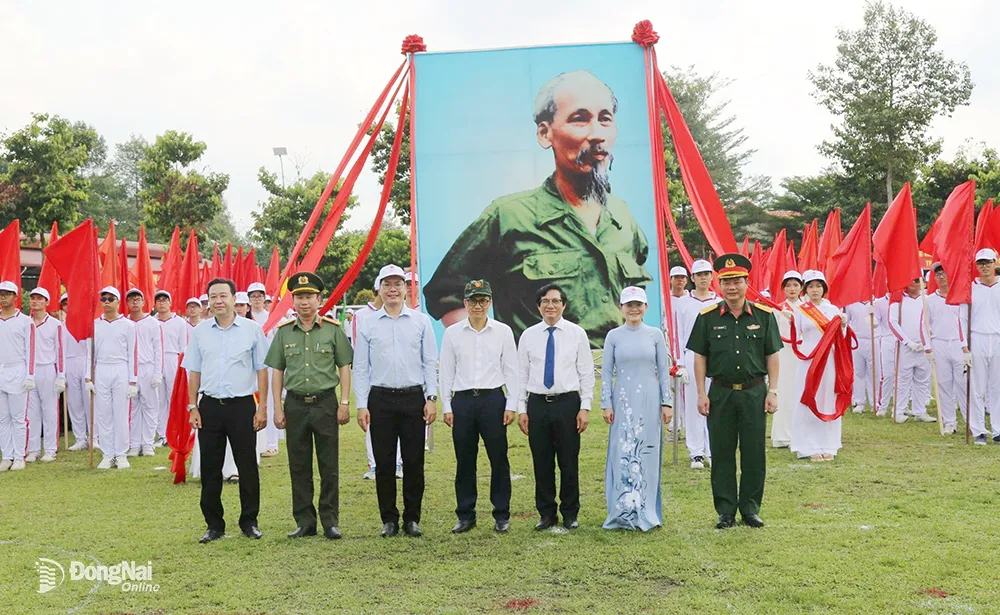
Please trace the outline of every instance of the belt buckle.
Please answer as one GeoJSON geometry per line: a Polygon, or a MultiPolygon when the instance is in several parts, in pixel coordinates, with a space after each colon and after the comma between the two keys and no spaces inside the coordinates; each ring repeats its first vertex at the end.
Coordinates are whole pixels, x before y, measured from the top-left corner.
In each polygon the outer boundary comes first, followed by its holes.
{"type": "Polygon", "coordinates": [[[308,404],[313,404],[317,401],[317,396],[315,395],[311,395],[313,396],[303,396],[303,403],[308,404]]]}
{"type": "Polygon", "coordinates": [[[744,385],[740,384],[733,384],[732,388],[733,388],[734,391],[742,391],[744,385]]]}
{"type": "Polygon", "coordinates": [[[481,394],[479,389],[472,389],[471,391],[473,396],[479,397],[481,394]]]}
{"type": "Polygon", "coordinates": [[[556,395],[549,394],[545,394],[544,398],[547,403],[551,403],[555,401],[556,395]]]}
{"type": "Polygon", "coordinates": [[[217,399],[218,403],[223,406],[226,405],[226,399],[217,399]]]}

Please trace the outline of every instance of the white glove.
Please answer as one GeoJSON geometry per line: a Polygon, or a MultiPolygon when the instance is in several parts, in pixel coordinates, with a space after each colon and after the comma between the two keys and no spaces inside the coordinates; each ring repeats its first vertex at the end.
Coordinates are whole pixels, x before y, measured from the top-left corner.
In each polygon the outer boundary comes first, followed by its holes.
{"type": "Polygon", "coordinates": [[[968,368],[972,368],[972,356],[971,352],[963,352],[963,361],[964,365],[968,368]]]}
{"type": "Polygon", "coordinates": [[[922,345],[916,342],[908,342],[906,345],[908,349],[914,352],[922,352],[924,349],[922,345]]]}
{"type": "Polygon", "coordinates": [[[130,384],[127,388],[126,394],[128,398],[133,398],[137,397],[138,392],[136,384],[130,384]]]}
{"type": "Polygon", "coordinates": [[[57,377],[55,383],[56,393],[63,393],[66,389],[66,381],[64,377],[57,377]]]}
{"type": "Polygon", "coordinates": [[[787,320],[791,321],[794,317],[794,313],[789,309],[783,309],[781,313],[787,320]]]}
{"type": "Polygon", "coordinates": [[[676,377],[684,384],[688,384],[690,381],[690,377],[685,367],[682,366],[677,368],[676,373],[676,377]]]}
{"type": "Polygon", "coordinates": [[[841,326],[842,332],[846,332],[846,330],[848,326],[848,318],[846,312],[842,312],[840,313],[841,321],[841,326]]]}
{"type": "Polygon", "coordinates": [[[162,382],[162,378],[158,376],[151,378],[151,384],[152,388],[158,388],[161,386],[162,382]]]}
{"type": "Polygon", "coordinates": [[[23,385],[23,389],[25,392],[29,392],[35,389],[35,383],[33,379],[29,379],[24,381],[23,385]]]}
{"type": "Polygon", "coordinates": [[[85,382],[85,388],[88,393],[94,393],[95,391],[94,383],[92,381],[89,381],[85,382]]]}

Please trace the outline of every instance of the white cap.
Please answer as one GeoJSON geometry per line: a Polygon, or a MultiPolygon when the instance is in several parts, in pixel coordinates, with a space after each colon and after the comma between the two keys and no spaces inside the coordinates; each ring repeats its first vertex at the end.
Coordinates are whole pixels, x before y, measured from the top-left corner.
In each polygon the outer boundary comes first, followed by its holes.
{"type": "Polygon", "coordinates": [[[112,286],[108,286],[101,289],[99,294],[101,295],[105,294],[109,294],[114,296],[115,298],[120,300],[120,292],[116,287],[112,286]]]}
{"type": "Polygon", "coordinates": [[[623,289],[620,298],[620,305],[623,305],[629,302],[636,301],[644,303],[648,303],[645,290],[638,287],[630,286],[623,289]]]}
{"type": "Polygon", "coordinates": [[[826,285],[826,279],[824,275],[821,271],[815,270],[807,270],[803,272],[802,278],[805,285],[812,281],[821,281],[826,285]]]}
{"type": "Polygon", "coordinates": [[[203,294],[199,297],[199,301],[202,303],[208,303],[208,296],[207,294],[203,294]]]}
{"type": "Polygon", "coordinates": [[[692,275],[695,274],[705,272],[712,272],[713,270],[712,266],[707,260],[701,259],[697,259],[692,264],[691,271],[692,275]]]}
{"type": "Polygon", "coordinates": [[[235,304],[240,305],[238,304],[243,304],[250,305],[249,297],[247,292],[237,292],[235,295],[235,304]]]}
{"type": "Polygon", "coordinates": [[[789,279],[795,279],[801,281],[803,280],[803,276],[798,271],[794,270],[787,270],[782,278],[782,282],[789,279]]]}
{"type": "Polygon", "coordinates": [[[68,293],[63,293],[60,298],[60,303],[68,300],[68,293]]]}
{"type": "Polygon", "coordinates": [[[144,293],[143,295],[142,291],[137,288],[130,288],[126,293],[126,297],[127,299],[130,295],[137,294],[141,297],[144,298],[144,293]]]}
{"type": "Polygon", "coordinates": [[[17,291],[17,286],[11,281],[2,281],[0,284],[0,291],[4,291],[16,293],[17,291]]]}
{"type": "Polygon", "coordinates": [[[29,295],[38,295],[44,297],[47,301],[51,299],[49,293],[45,288],[37,287],[30,292],[29,295]]]}
{"type": "Polygon", "coordinates": [[[936,272],[937,268],[941,268],[943,269],[942,263],[938,261],[933,263],[932,264],[930,270],[932,272],[936,272]]]}
{"type": "Polygon", "coordinates": [[[984,260],[988,260],[992,261],[997,259],[997,255],[995,251],[989,248],[983,248],[976,253],[975,257],[976,261],[984,260]]]}
{"type": "Polygon", "coordinates": [[[272,297],[270,295],[266,294],[265,295],[264,302],[272,301],[272,297]]]}
{"type": "Polygon", "coordinates": [[[678,276],[682,276],[687,277],[688,274],[686,269],[681,266],[675,266],[670,269],[669,276],[671,277],[678,276]]]}
{"type": "Polygon", "coordinates": [[[200,299],[196,297],[192,297],[187,300],[186,305],[190,305],[193,304],[198,305],[200,308],[201,304],[200,299]]]}
{"type": "Polygon", "coordinates": [[[380,287],[381,283],[385,278],[392,277],[399,277],[406,281],[406,274],[402,268],[392,263],[381,268],[375,284],[376,288],[380,287]]]}
{"type": "Polygon", "coordinates": [[[249,285],[247,292],[248,296],[250,293],[257,292],[266,293],[266,289],[263,283],[258,282],[254,282],[249,285]]]}
{"type": "Polygon", "coordinates": [[[761,290],[760,292],[761,296],[768,298],[772,297],[769,290],[765,288],[766,289],[761,290]]]}
{"type": "Polygon", "coordinates": [[[171,295],[168,291],[164,290],[160,289],[162,290],[156,290],[154,293],[154,300],[160,296],[166,296],[167,300],[172,300],[172,296],[171,295]]]}

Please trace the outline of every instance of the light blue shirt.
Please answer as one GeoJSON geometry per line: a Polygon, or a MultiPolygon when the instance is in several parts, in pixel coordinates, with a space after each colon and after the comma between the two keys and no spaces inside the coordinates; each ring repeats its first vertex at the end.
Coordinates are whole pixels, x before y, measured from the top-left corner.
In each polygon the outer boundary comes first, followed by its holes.
{"type": "Polygon", "coordinates": [[[437,395],[436,365],[438,356],[436,340],[429,317],[404,305],[398,317],[394,319],[386,313],[384,307],[364,319],[358,328],[353,367],[353,382],[357,408],[367,408],[371,387],[403,388],[422,386],[426,395],[437,395]]]}
{"type": "Polygon", "coordinates": [[[264,362],[268,349],[268,343],[260,326],[254,321],[237,316],[231,326],[224,328],[219,326],[214,318],[201,322],[191,333],[182,365],[187,370],[201,373],[200,392],[208,396],[220,399],[248,396],[257,392],[257,371],[267,369],[264,362]]]}

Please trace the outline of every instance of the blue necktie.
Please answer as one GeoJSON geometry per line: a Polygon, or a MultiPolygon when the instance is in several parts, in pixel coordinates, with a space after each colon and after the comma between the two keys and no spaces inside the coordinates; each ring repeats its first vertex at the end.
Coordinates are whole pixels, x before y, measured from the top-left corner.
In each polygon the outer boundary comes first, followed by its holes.
{"type": "Polygon", "coordinates": [[[546,346],[543,383],[546,388],[551,388],[554,384],[554,371],[555,351],[554,336],[555,326],[547,327],[548,335],[546,346]]]}

